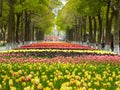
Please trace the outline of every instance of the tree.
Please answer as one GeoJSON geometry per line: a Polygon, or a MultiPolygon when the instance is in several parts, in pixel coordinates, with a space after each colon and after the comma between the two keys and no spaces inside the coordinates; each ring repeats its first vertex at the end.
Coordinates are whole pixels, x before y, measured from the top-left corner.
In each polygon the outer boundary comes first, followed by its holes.
{"type": "Polygon", "coordinates": [[[8,22],[9,8],[7,2],[8,1],[4,1],[3,3],[2,12],[2,16],[0,18],[0,27],[1,37],[3,38],[0,38],[4,41],[6,41],[6,39],[7,35],[6,37],[7,33],[8,22]]]}
{"type": "Polygon", "coordinates": [[[0,16],[2,16],[2,12],[3,4],[3,0],[0,0],[0,16]]]}
{"type": "Polygon", "coordinates": [[[112,0],[112,5],[111,6],[113,7],[111,7],[114,13],[115,18],[114,29],[114,46],[115,50],[114,51],[118,53],[120,49],[119,47],[120,43],[120,37],[119,39],[120,33],[119,34],[120,30],[120,1],[119,0],[115,0],[114,3],[112,0]]]}
{"type": "Polygon", "coordinates": [[[8,19],[8,34],[7,43],[13,43],[15,40],[14,36],[15,34],[15,21],[14,8],[15,0],[8,0],[9,7],[10,7],[8,19]]]}

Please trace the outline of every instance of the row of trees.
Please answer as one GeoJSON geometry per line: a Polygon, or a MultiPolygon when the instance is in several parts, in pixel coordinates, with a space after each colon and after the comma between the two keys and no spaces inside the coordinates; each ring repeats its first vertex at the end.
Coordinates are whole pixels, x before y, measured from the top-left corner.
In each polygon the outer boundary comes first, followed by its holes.
{"type": "Polygon", "coordinates": [[[120,0],[67,0],[67,4],[64,7],[59,13],[59,15],[57,19],[57,24],[59,29],[67,31],[66,32],[68,41],[69,40],[73,40],[78,41],[78,40],[82,41],[86,41],[86,36],[88,35],[89,42],[90,44],[94,43],[98,43],[99,44],[105,41],[106,49],[109,49],[111,40],[112,41],[114,41],[115,49],[115,50],[119,50],[119,44],[120,36],[119,38],[120,26],[120,0]],[[114,35],[114,39],[113,37],[114,35]]]}
{"type": "Polygon", "coordinates": [[[25,41],[42,40],[43,38],[45,33],[50,33],[55,22],[54,21],[55,16],[52,11],[56,6],[60,4],[59,0],[0,0],[0,39],[6,41],[8,42],[6,43],[12,43],[16,42],[19,43],[19,41],[25,41]]]}

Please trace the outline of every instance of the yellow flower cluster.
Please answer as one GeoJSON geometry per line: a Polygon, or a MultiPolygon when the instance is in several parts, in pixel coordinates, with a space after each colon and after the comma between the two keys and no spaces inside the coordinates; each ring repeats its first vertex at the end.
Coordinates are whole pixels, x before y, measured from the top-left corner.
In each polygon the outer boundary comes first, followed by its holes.
{"type": "Polygon", "coordinates": [[[48,64],[42,63],[31,64],[27,63],[21,64],[20,65],[15,63],[16,64],[12,64],[0,63],[0,90],[8,90],[10,87],[10,90],[18,90],[16,89],[23,90],[99,90],[119,90],[120,88],[120,76],[119,65],[112,65],[108,64],[104,65],[83,64],[75,64],[77,65],[71,64],[66,64],[60,63],[58,64],[54,63],[50,65],[48,64]],[[10,67],[12,68],[9,68],[10,67]]]}
{"type": "Polygon", "coordinates": [[[52,52],[72,52],[85,53],[91,53],[104,54],[118,54],[113,52],[101,50],[67,50],[53,49],[29,49],[23,50],[25,49],[21,50],[8,50],[0,51],[0,53],[11,53],[24,52],[45,52],[43,51],[52,52]]]}

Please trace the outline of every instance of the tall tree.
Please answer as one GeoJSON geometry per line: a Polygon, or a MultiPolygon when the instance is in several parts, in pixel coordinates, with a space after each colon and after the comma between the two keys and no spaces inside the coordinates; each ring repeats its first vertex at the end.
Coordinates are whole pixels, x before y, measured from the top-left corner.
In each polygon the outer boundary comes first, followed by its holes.
{"type": "Polygon", "coordinates": [[[1,36],[3,41],[6,41],[7,34],[8,22],[9,9],[8,4],[6,0],[4,0],[2,10],[2,16],[0,18],[0,28],[1,36]]]}
{"type": "Polygon", "coordinates": [[[3,4],[3,0],[0,0],[0,16],[2,16],[2,12],[3,4]]]}
{"type": "Polygon", "coordinates": [[[8,3],[10,8],[9,12],[8,25],[8,37],[7,42],[9,43],[13,43],[15,40],[14,41],[15,37],[15,21],[14,8],[15,0],[8,0],[8,3]]]}
{"type": "Polygon", "coordinates": [[[120,53],[120,47],[119,49],[120,41],[120,37],[119,39],[120,33],[119,34],[120,30],[120,0],[114,0],[117,2],[112,2],[112,9],[114,13],[115,18],[114,29],[114,49],[115,47],[114,51],[118,53],[119,51],[120,53]]]}

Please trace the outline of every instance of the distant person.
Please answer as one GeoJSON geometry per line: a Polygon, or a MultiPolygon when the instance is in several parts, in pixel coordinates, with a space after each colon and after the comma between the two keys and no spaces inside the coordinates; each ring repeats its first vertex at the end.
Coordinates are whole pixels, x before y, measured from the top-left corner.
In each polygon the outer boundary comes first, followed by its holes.
{"type": "Polygon", "coordinates": [[[114,51],[114,44],[112,40],[110,44],[111,50],[112,51],[114,51]]]}
{"type": "Polygon", "coordinates": [[[24,40],[22,41],[23,43],[24,46],[24,40]]]}
{"type": "Polygon", "coordinates": [[[105,43],[103,41],[101,44],[101,48],[103,51],[105,47],[105,43]]]}
{"type": "Polygon", "coordinates": [[[120,40],[119,42],[119,53],[120,51],[120,40]]]}

